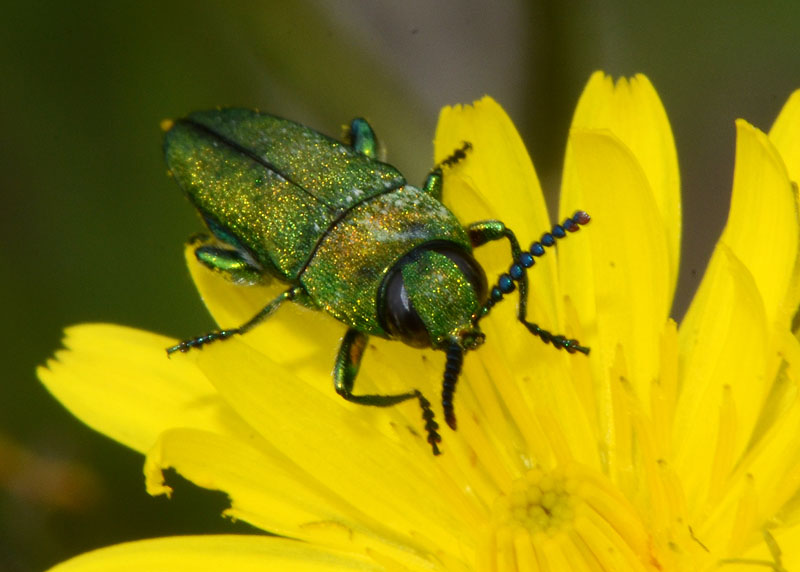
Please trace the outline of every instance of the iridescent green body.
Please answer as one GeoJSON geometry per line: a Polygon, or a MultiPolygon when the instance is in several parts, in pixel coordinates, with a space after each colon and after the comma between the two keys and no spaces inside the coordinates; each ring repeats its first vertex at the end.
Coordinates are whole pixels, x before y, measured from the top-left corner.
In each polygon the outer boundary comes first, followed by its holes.
{"type": "Polygon", "coordinates": [[[402,175],[390,165],[371,159],[338,142],[296,123],[265,114],[239,109],[195,113],[172,126],[166,137],[165,150],[170,171],[198,209],[217,238],[247,251],[267,275],[304,287],[303,303],[324,310],[343,322],[367,334],[388,337],[376,310],[384,278],[396,262],[415,248],[430,242],[451,242],[471,253],[469,238],[456,217],[433,196],[407,184],[402,175]]]}
{"type": "MultiPolygon", "coordinates": [[[[341,321],[370,335],[389,337],[379,320],[377,311],[377,298],[387,273],[404,256],[419,246],[436,241],[447,241],[458,245],[469,252],[471,247],[466,233],[451,212],[429,195],[409,185],[405,185],[388,193],[376,196],[355,206],[326,233],[299,280],[315,303],[341,321]]],[[[471,314],[477,307],[469,308],[471,314]]]]}
{"type": "MultiPolygon", "coordinates": [[[[395,168],[363,156],[338,141],[290,121],[244,109],[225,109],[195,113],[177,123],[166,133],[165,150],[168,165],[173,175],[203,216],[222,226],[230,236],[218,238],[238,241],[268,271],[290,282],[295,281],[311,257],[320,237],[353,206],[367,199],[406,185],[405,179],[395,168]]],[[[214,234],[221,234],[210,225],[214,234]]]]}
{"type": "Polygon", "coordinates": [[[166,350],[172,355],[247,331],[271,315],[286,300],[325,311],[348,326],[333,370],[334,388],[347,400],[365,405],[386,406],[417,398],[422,408],[429,442],[437,455],[440,438],[429,401],[417,390],[395,395],[354,395],[354,381],[370,335],[399,340],[416,347],[431,347],[445,351],[448,356],[442,388],[442,403],[449,426],[456,428],[453,397],[464,354],[484,342],[478,322],[518,281],[521,298],[518,317],[531,332],[569,351],[589,351],[572,340],[553,335],[524,319],[528,279],[521,267],[533,265],[531,254],[522,252],[513,233],[501,221],[485,221],[463,226],[441,202],[443,168],[463,159],[469,143],[435,168],[421,189],[411,186],[394,167],[377,160],[377,141],[369,124],[361,118],[352,121],[347,142],[340,142],[293,122],[264,113],[241,109],[225,109],[196,113],[168,125],[164,152],[172,174],[201,215],[212,234],[196,244],[195,253],[199,261],[231,281],[245,285],[276,279],[288,285],[286,290],[243,325],[184,341],[166,350]],[[488,300],[485,273],[472,255],[472,247],[503,238],[508,239],[518,272],[498,283],[488,300]]]}

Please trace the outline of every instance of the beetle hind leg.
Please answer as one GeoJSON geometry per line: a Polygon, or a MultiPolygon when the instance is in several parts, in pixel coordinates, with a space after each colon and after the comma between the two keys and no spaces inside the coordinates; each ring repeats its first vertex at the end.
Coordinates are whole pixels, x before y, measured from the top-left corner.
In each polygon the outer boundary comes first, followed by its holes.
{"type": "Polygon", "coordinates": [[[334,367],[334,385],[336,392],[346,400],[357,404],[384,407],[390,406],[415,398],[419,401],[426,430],[428,436],[427,441],[432,447],[434,455],[441,454],[437,444],[441,442],[441,437],[438,432],[438,424],[434,419],[434,415],[430,403],[418,389],[406,393],[391,395],[370,394],[366,395],[354,395],[352,392],[363,354],[368,342],[369,336],[351,327],[344,336],[334,367]]]}
{"type": "Polygon", "coordinates": [[[214,341],[227,339],[234,335],[240,335],[245,333],[270,316],[284,302],[288,300],[292,300],[303,292],[302,287],[298,286],[286,290],[268,304],[251,319],[237,328],[218,330],[207,334],[183,341],[166,349],[168,356],[176,352],[184,353],[195,348],[200,348],[214,341]]]}

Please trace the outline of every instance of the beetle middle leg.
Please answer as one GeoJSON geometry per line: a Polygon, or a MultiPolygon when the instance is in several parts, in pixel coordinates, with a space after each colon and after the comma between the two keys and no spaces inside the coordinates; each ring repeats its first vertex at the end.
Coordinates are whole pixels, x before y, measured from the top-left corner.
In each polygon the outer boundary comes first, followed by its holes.
{"type": "Polygon", "coordinates": [[[429,442],[435,455],[441,454],[437,444],[442,441],[437,429],[438,429],[430,403],[418,389],[406,393],[390,395],[373,394],[361,395],[356,395],[352,393],[356,376],[359,370],[361,361],[369,339],[368,335],[353,328],[349,328],[342,341],[334,368],[334,385],[336,392],[346,400],[357,404],[384,407],[391,406],[414,398],[418,399],[422,411],[429,442]]]}
{"type": "Polygon", "coordinates": [[[304,292],[303,288],[299,286],[295,286],[285,291],[267,305],[252,318],[237,328],[218,330],[207,334],[183,341],[166,349],[168,355],[178,352],[184,353],[194,348],[201,348],[209,343],[219,340],[223,340],[237,334],[244,334],[258,324],[269,317],[283,302],[292,300],[296,297],[304,292]]]}
{"type": "Polygon", "coordinates": [[[588,355],[590,348],[580,345],[579,341],[560,334],[554,334],[527,320],[528,280],[526,269],[534,265],[534,256],[541,256],[544,252],[544,246],[552,246],[557,238],[563,238],[565,230],[576,231],[579,224],[586,224],[590,218],[584,212],[580,218],[577,213],[572,219],[567,219],[572,224],[558,225],[554,226],[554,233],[545,233],[541,242],[534,242],[531,251],[523,252],[515,235],[502,221],[492,220],[477,222],[469,225],[467,229],[472,245],[477,247],[493,241],[505,238],[510,242],[513,261],[508,273],[501,275],[496,286],[492,288],[489,299],[475,317],[475,322],[486,315],[494,305],[502,299],[504,294],[511,293],[516,287],[514,283],[518,283],[520,300],[518,308],[518,319],[532,333],[546,343],[551,343],[558,349],[564,349],[571,353],[578,351],[588,355]]]}
{"type": "Polygon", "coordinates": [[[197,261],[227,280],[240,285],[247,285],[264,284],[270,281],[270,276],[280,275],[276,267],[264,262],[256,262],[251,254],[227,231],[209,215],[204,213],[203,217],[207,225],[214,234],[213,238],[205,234],[195,235],[190,241],[190,245],[194,247],[194,253],[197,261]]]}

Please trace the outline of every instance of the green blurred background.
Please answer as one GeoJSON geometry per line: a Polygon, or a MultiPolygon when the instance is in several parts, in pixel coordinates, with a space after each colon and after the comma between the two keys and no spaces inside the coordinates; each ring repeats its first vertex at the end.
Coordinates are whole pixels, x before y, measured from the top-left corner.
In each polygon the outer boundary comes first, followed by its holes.
{"type": "Polygon", "coordinates": [[[414,182],[421,182],[432,161],[431,137],[442,105],[472,101],[487,93],[499,100],[517,123],[551,199],[555,196],[571,112],[586,80],[595,68],[619,75],[646,72],[659,91],[672,122],[682,171],[684,210],[683,267],[674,315],[681,316],[726,218],[734,151],[734,117],[744,117],[766,130],[792,90],[800,87],[800,2],[680,3],[603,2],[441,1],[380,2],[351,0],[336,2],[5,2],[0,40],[0,262],[3,272],[0,290],[6,315],[0,334],[4,369],[0,386],[0,571],[39,570],[74,554],[111,543],[159,535],[248,530],[218,517],[226,499],[182,483],[172,501],[149,498],[143,490],[142,458],[81,425],[44,391],[32,373],[59,345],[62,327],[84,321],[108,321],[183,337],[205,331],[212,325],[188,278],[182,259],[183,240],[201,228],[196,216],[167,175],[161,154],[160,120],[219,105],[257,106],[337,136],[352,115],[369,117],[395,164],[414,182]]]}

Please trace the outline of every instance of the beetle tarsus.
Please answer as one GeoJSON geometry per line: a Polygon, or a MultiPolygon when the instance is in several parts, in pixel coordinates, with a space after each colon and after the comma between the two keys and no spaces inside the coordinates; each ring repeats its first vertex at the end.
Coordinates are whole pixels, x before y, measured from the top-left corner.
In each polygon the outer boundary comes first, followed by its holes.
{"type": "Polygon", "coordinates": [[[581,345],[577,339],[568,339],[562,335],[555,335],[548,331],[543,329],[534,323],[523,321],[523,323],[531,333],[539,337],[545,343],[551,343],[557,349],[563,349],[570,353],[580,352],[587,356],[591,349],[581,345]]]}
{"type": "Polygon", "coordinates": [[[444,167],[451,167],[466,158],[467,152],[471,150],[472,146],[470,142],[464,141],[461,147],[457,149],[449,156],[444,159],[436,165],[435,169],[441,169],[444,167]]]}
{"type": "Polygon", "coordinates": [[[434,413],[429,402],[419,390],[415,390],[414,394],[418,399],[423,412],[422,416],[425,423],[425,428],[428,434],[427,442],[431,445],[434,455],[440,455],[441,453],[438,444],[443,440],[438,432],[439,425],[434,418],[434,413]]]}
{"type": "Polygon", "coordinates": [[[236,329],[222,330],[213,332],[187,340],[181,341],[180,343],[166,349],[167,355],[169,356],[176,352],[185,353],[193,349],[201,349],[206,345],[215,341],[226,339],[236,334],[240,333],[240,329],[236,329]]]}

